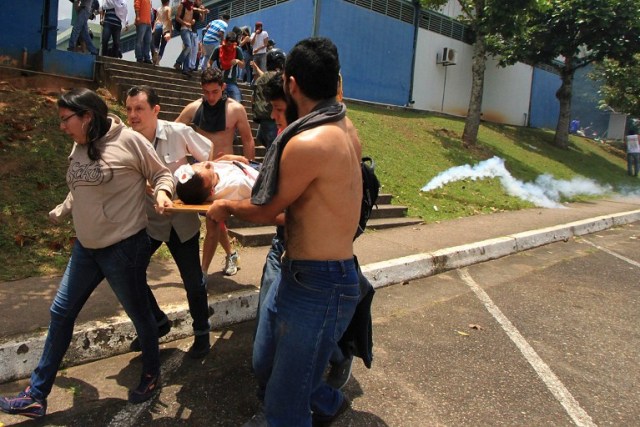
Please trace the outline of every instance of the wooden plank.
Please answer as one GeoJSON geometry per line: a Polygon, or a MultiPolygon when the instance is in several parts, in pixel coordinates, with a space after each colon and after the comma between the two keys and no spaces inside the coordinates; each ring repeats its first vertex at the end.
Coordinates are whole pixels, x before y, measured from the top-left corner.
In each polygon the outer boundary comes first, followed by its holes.
{"type": "Polygon", "coordinates": [[[211,205],[211,201],[205,204],[199,205],[188,205],[183,203],[179,200],[173,200],[174,206],[170,208],[165,208],[165,212],[180,213],[191,213],[195,212],[200,213],[206,213],[211,205]]]}

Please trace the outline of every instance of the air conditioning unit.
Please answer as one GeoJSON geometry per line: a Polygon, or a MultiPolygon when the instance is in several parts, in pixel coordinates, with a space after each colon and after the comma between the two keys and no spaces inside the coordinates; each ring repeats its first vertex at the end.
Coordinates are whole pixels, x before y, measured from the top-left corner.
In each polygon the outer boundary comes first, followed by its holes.
{"type": "Polygon", "coordinates": [[[442,53],[439,59],[437,62],[445,66],[454,65],[456,64],[457,58],[457,53],[455,49],[447,47],[443,47],[442,53]]]}

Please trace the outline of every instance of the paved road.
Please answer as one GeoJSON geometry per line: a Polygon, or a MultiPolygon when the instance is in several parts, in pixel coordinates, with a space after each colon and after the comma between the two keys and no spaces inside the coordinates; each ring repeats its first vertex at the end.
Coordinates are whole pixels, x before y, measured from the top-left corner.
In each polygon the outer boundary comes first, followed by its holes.
{"type": "MultiPolygon", "coordinates": [[[[640,323],[640,226],[632,224],[427,278],[379,289],[374,301],[375,359],[372,371],[357,363],[346,390],[354,405],[334,426],[426,426],[637,425],[640,418],[639,367],[640,323]]],[[[179,341],[163,347],[164,389],[149,405],[133,406],[125,404],[126,388],[135,384],[140,361],[128,354],[68,369],[59,378],[49,401],[50,415],[37,425],[159,425],[238,426],[250,416],[257,404],[250,368],[252,322],[212,333],[217,339],[211,354],[202,362],[193,362],[184,356],[190,340],[179,341]]],[[[0,393],[16,392],[26,381],[0,385],[0,393]]],[[[0,415],[0,424],[20,423],[22,418],[0,415]]]]}

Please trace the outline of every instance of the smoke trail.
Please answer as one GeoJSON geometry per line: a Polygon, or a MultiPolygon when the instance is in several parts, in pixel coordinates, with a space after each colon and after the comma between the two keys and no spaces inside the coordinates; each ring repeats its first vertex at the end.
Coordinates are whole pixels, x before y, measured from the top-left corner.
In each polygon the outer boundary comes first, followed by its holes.
{"type": "Polygon", "coordinates": [[[573,197],[577,195],[599,195],[613,191],[610,185],[603,186],[592,180],[586,178],[578,177],[568,180],[558,180],[547,174],[541,175],[533,182],[526,183],[514,178],[504,166],[504,160],[498,157],[493,157],[474,166],[466,165],[451,168],[439,174],[421,189],[426,192],[439,188],[449,183],[465,179],[473,180],[498,177],[507,194],[530,202],[539,207],[552,208],[564,208],[558,201],[563,197],[573,197]]]}

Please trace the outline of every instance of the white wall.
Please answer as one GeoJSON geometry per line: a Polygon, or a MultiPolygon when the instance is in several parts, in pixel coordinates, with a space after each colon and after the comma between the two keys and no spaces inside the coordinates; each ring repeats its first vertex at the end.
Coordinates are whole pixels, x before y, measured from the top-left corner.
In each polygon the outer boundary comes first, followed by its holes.
{"type": "Polygon", "coordinates": [[[438,12],[455,19],[459,17],[462,13],[462,8],[457,0],[449,0],[449,2],[438,10],[438,12]]]}
{"type": "Polygon", "coordinates": [[[415,102],[414,107],[418,109],[449,113],[460,116],[465,116],[468,109],[469,96],[471,88],[471,46],[459,41],[453,40],[439,34],[420,29],[418,36],[414,83],[413,98],[415,102]],[[437,54],[445,47],[456,49],[458,59],[456,65],[445,66],[436,63],[437,54]]]}
{"type": "MultiPolygon", "coordinates": [[[[179,35],[173,37],[167,44],[162,58],[159,64],[164,67],[173,67],[178,56],[179,56],[182,49],[182,43],[181,39],[179,35]]],[[[128,60],[134,62],[136,61],[135,55],[135,51],[132,50],[123,54],[123,59],[128,60]]]]}
{"type": "Polygon", "coordinates": [[[489,59],[486,63],[485,78],[482,109],[483,119],[492,122],[516,125],[526,125],[527,121],[531,92],[531,84],[533,76],[533,67],[520,63],[504,68],[499,66],[497,60],[489,59]]]}
{"type": "Polygon", "coordinates": [[[627,119],[627,114],[614,113],[612,112],[609,118],[609,124],[606,137],[607,139],[620,140],[624,140],[626,123],[627,119]]]}
{"type": "MultiPolygon", "coordinates": [[[[413,98],[415,102],[414,108],[445,113],[460,116],[466,116],[471,92],[471,73],[473,49],[470,45],[420,28],[418,36],[415,70],[413,98]],[[445,66],[436,63],[437,54],[445,47],[454,48],[457,53],[456,65],[445,66]]],[[[503,69],[497,65],[497,61],[490,59],[486,64],[482,114],[485,120],[504,124],[525,125],[525,116],[528,112],[533,68],[520,63],[503,69]]]]}

